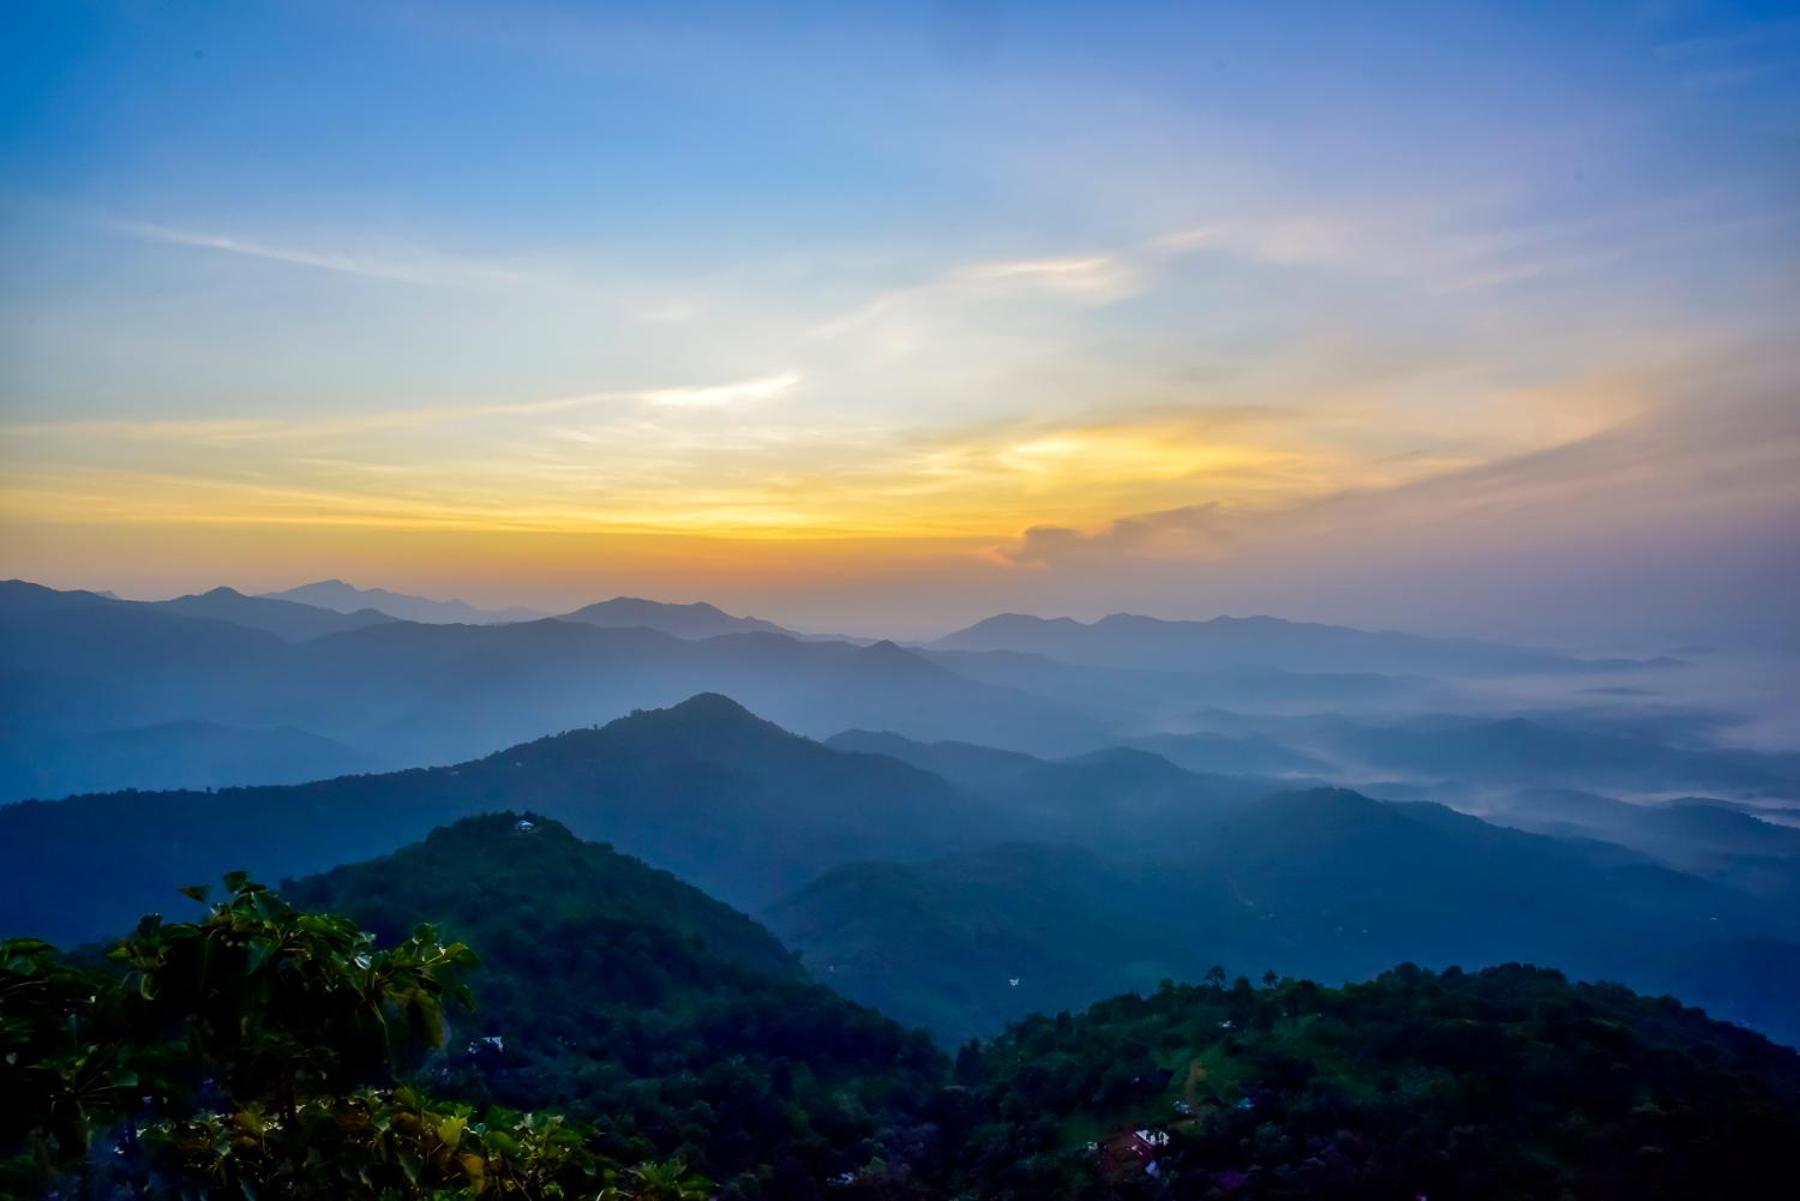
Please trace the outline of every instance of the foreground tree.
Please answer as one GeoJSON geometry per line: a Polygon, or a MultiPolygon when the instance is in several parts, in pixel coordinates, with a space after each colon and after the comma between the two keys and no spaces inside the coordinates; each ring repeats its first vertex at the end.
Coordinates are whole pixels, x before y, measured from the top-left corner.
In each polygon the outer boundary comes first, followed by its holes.
{"type": "Polygon", "coordinates": [[[347,918],[301,911],[239,873],[226,878],[228,895],[195,924],[147,918],[98,963],[73,963],[39,940],[8,940],[0,948],[0,1195],[61,1197],[508,1198],[580,1197],[683,1201],[705,1195],[705,1185],[674,1164],[619,1166],[594,1153],[589,1131],[560,1117],[446,1104],[394,1081],[446,1041],[446,1010],[469,1003],[462,975],[477,963],[468,946],[443,943],[429,926],[385,950],[347,918]]]}

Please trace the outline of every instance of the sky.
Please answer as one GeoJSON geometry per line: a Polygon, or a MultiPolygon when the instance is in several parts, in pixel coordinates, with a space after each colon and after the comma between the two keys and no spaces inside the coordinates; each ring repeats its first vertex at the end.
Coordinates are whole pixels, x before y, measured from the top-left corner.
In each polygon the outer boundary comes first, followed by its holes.
{"type": "Polygon", "coordinates": [[[1711,642],[1800,647],[1800,12],[1796,4],[1071,4],[247,3],[15,1],[0,8],[0,574],[153,597],[227,584],[255,592],[322,578],[559,610],[617,593],[712,602],[809,628],[923,636],[1003,609],[1090,618],[1119,609],[1182,618],[1248,612],[1595,647],[1711,642]]]}

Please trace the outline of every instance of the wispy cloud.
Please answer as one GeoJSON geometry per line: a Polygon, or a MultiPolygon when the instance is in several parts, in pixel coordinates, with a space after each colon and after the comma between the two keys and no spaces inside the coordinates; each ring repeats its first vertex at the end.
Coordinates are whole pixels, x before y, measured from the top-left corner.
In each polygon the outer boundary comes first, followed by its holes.
{"type": "Polygon", "coordinates": [[[391,248],[381,252],[351,252],[282,244],[256,238],[200,231],[134,220],[105,220],[101,225],[111,232],[147,241],[202,249],[377,280],[427,286],[514,281],[524,276],[518,269],[493,261],[449,256],[417,248],[391,248]]]}
{"type": "Polygon", "coordinates": [[[11,438],[77,437],[204,444],[298,440],[421,428],[463,422],[561,413],[584,408],[646,406],[673,408],[722,408],[772,399],[800,384],[804,376],[791,371],[718,384],[606,391],[516,402],[415,408],[331,415],[272,418],[102,419],[17,423],[0,427],[11,438]]]}
{"type": "Polygon", "coordinates": [[[1548,448],[1446,470],[1430,470],[1390,485],[1341,488],[1266,506],[1210,501],[1127,515],[1088,529],[1046,524],[1028,527],[1017,539],[993,550],[996,561],[1020,567],[1090,567],[1097,563],[1159,557],[1197,562],[1252,553],[1293,559],[1314,549],[1364,541],[1394,546],[1472,544],[1512,529],[1532,539],[1554,528],[1652,520],[1655,514],[1686,515],[1705,509],[1795,513],[1800,505],[1800,417],[1785,394],[1757,394],[1714,401],[1715,411],[1701,415],[1682,403],[1666,403],[1613,426],[1548,448]]]}
{"type": "Polygon", "coordinates": [[[1131,258],[1117,253],[1090,253],[1015,260],[980,260],[953,267],[933,279],[918,285],[886,291],[846,313],[815,325],[809,332],[814,338],[831,338],[922,311],[940,311],[949,306],[1025,300],[1053,300],[1083,305],[1104,304],[1137,294],[1146,283],[1131,258]]]}

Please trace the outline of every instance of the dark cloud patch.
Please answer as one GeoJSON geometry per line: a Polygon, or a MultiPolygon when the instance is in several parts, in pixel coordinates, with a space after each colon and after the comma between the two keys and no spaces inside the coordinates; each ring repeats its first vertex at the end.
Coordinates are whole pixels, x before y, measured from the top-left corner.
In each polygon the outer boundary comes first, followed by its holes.
{"type": "Polygon", "coordinates": [[[1137,553],[1179,554],[1196,557],[1219,553],[1228,548],[1227,519],[1217,501],[1142,514],[1120,517],[1098,531],[1086,532],[1059,526],[1037,526],[1026,529],[1017,543],[999,548],[998,555],[1003,561],[1024,566],[1047,566],[1071,561],[1101,559],[1137,553]]]}

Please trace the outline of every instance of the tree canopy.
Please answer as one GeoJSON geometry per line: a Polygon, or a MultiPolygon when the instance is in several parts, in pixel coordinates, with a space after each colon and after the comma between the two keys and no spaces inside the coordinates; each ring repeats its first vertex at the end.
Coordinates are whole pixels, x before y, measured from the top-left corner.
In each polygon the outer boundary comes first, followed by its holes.
{"type": "Polygon", "coordinates": [[[74,962],[40,940],[0,942],[0,1193],[59,1197],[521,1198],[580,1196],[677,1201],[706,1196],[705,1184],[671,1164],[621,1165],[596,1152],[592,1131],[562,1117],[440,1101],[397,1082],[399,1072],[445,1042],[446,1011],[469,1001],[463,976],[477,961],[467,945],[443,942],[429,925],[385,948],[348,918],[300,910],[239,873],[226,877],[226,895],[195,922],[166,922],[152,915],[95,962],[74,962]]]}

